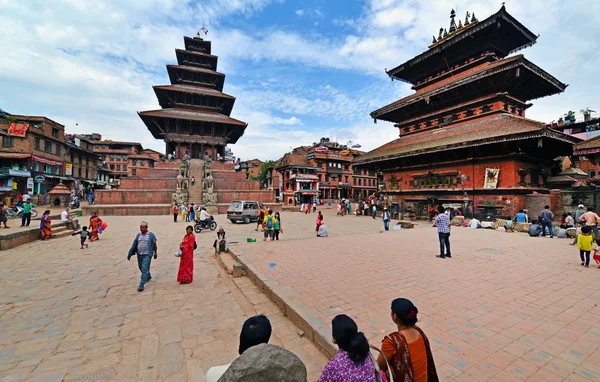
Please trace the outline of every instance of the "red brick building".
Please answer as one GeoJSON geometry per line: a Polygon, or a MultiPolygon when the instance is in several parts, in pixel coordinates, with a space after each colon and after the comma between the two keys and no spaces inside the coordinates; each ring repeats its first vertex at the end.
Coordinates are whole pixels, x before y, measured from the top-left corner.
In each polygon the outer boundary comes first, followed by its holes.
{"type": "MultiPolygon", "coordinates": [[[[114,178],[117,180],[132,174],[130,166],[131,161],[130,156],[137,156],[141,155],[146,161],[147,156],[143,155],[143,148],[141,144],[137,142],[127,142],[104,140],[98,140],[93,142],[94,146],[94,152],[100,156],[103,163],[105,163],[111,171],[114,178]]],[[[138,168],[137,164],[134,168],[138,168]]]]}
{"type": "Polygon", "coordinates": [[[531,105],[527,101],[562,92],[567,86],[520,55],[506,57],[511,53],[535,44],[537,37],[503,8],[482,22],[470,15],[457,23],[452,10],[449,30],[442,28],[427,51],[387,72],[391,78],[411,83],[415,93],[372,112],[373,119],[394,122],[399,131],[399,138],[355,159],[355,167],[361,168],[370,166],[383,173],[386,192],[392,202],[400,202],[403,208],[424,217],[429,205],[442,204],[464,209],[466,214],[474,210],[476,215],[511,216],[519,209],[525,207],[525,196],[534,192],[549,193],[544,179],[561,171],[554,158],[572,153],[572,146],[578,139],[550,129],[542,123],[525,118],[525,110],[531,105]]]}
{"type": "Polygon", "coordinates": [[[363,153],[336,142],[332,142],[327,138],[322,138],[318,144],[316,143],[311,146],[301,146],[284,155],[275,168],[275,172],[279,174],[279,186],[280,194],[284,194],[284,203],[289,205],[290,200],[300,203],[320,200],[327,201],[331,200],[348,199],[354,200],[367,197],[377,191],[377,177],[375,171],[369,167],[358,169],[353,169],[352,164],[353,159],[363,153]]]}
{"type": "Polygon", "coordinates": [[[65,154],[67,147],[65,141],[64,126],[46,117],[38,116],[11,115],[0,120],[0,127],[2,138],[2,146],[0,150],[0,191],[5,195],[28,192],[34,195],[41,194],[62,182],[68,187],[72,187],[74,178],[66,175],[66,167],[65,154]]]}
{"type": "Polygon", "coordinates": [[[242,172],[246,173],[249,180],[252,176],[252,178],[256,178],[259,177],[261,170],[262,166],[264,162],[258,159],[251,159],[253,160],[244,161],[240,162],[240,167],[242,172]]]}

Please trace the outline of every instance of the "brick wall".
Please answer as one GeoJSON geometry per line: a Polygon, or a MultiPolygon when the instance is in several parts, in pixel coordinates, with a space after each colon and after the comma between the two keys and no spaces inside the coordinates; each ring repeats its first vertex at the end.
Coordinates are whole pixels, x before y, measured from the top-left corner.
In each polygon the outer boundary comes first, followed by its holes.
{"type": "Polygon", "coordinates": [[[132,177],[133,178],[126,178],[122,179],[118,190],[150,190],[154,189],[163,190],[175,189],[177,185],[177,181],[176,178],[156,178],[148,179],[132,177]]]}
{"type": "Polygon", "coordinates": [[[267,190],[255,191],[237,191],[221,190],[217,190],[217,197],[218,203],[229,203],[234,200],[248,200],[257,201],[265,203],[271,203],[275,202],[275,192],[267,190]]]}
{"type": "Polygon", "coordinates": [[[81,207],[85,216],[90,215],[92,211],[97,212],[99,216],[137,216],[160,215],[170,215],[171,206],[166,204],[162,206],[129,205],[121,206],[103,206],[101,205],[85,206],[81,207]]]}
{"type": "Polygon", "coordinates": [[[213,170],[212,173],[214,179],[218,179],[237,180],[246,180],[245,174],[241,172],[220,171],[216,170],[218,171],[213,170]]]}
{"type": "Polygon", "coordinates": [[[99,205],[106,204],[167,204],[171,203],[173,190],[97,190],[95,194],[95,203],[99,205]]]}
{"type": "Polygon", "coordinates": [[[526,195],[526,208],[528,209],[528,213],[530,220],[537,219],[539,213],[543,210],[545,205],[550,205],[550,195],[546,194],[536,194],[534,195],[526,195]]]}
{"type": "Polygon", "coordinates": [[[217,191],[222,190],[260,190],[260,185],[258,181],[244,180],[235,180],[219,179],[215,179],[215,188],[217,191]]]}
{"type": "Polygon", "coordinates": [[[176,178],[178,174],[178,170],[174,169],[167,169],[153,168],[155,169],[147,168],[141,168],[136,170],[136,177],[143,177],[150,178],[154,177],[163,178],[176,178]]]}

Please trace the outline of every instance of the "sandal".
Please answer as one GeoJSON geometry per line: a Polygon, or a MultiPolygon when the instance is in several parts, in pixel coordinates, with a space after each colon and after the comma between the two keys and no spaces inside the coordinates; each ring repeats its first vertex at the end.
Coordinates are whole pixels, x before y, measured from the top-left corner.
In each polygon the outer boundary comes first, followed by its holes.
{"type": "Polygon", "coordinates": [[[581,266],[584,266],[586,264],[583,262],[582,261],[581,266]]]}

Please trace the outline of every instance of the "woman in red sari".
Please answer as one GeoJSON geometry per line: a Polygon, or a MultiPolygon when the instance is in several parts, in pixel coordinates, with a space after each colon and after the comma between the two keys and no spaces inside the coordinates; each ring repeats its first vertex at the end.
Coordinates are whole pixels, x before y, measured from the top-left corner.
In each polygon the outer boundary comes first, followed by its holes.
{"type": "Polygon", "coordinates": [[[101,227],[103,222],[102,221],[98,216],[96,212],[92,212],[92,216],[89,221],[89,226],[91,230],[91,234],[90,241],[92,242],[99,239],[98,235],[98,231],[99,227],[101,227]]]}
{"type": "Polygon", "coordinates": [[[178,273],[177,282],[182,283],[191,283],[193,280],[193,270],[194,266],[193,261],[193,252],[196,246],[195,236],[193,232],[193,228],[191,225],[186,228],[186,234],[183,239],[180,245],[180,250],[182,251],[182,255],[180,259],[180,264],[178,273]]]}
{"type": "Polygon", "coordinates": [[[50,238],[52,233],[50,214],[50,210],[46,210],[42,216],[41,219],[40,226],[41,236],[41,240],[45,240],[50,238]]]}

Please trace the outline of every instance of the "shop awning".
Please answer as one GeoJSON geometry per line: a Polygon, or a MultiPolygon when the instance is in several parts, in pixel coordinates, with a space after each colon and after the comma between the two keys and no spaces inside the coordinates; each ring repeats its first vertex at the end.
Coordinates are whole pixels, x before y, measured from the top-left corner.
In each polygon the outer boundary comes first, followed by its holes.
{"type": "Polygon", "coordinates": [[[306,189],[308,190],[301,190],[295,191],[295,193],[299,193],[303,195],[315,194],[320,193],[320,190],[310,190],[306,189]]]}
{"type": "Polygon", "coordinates": [[[26,134],[28,129],[30,125],[29,123],[11,123],[9,127],[7,132],[9,136],[26,137],[26,134]]]}
{"type": "Polygon", "coordinates": [[[32,156],[31,154],[17,153],[12,153],[2,152],[4,153],[0,153],[0,159],[23,159],[28,158],[32,156]]]}
{"type": "Polygon", "coordinates": [[[36,156],[32,156],[33,160],[40,163],[49,164],[47,165],[61,166],[63,163],[60,161],[56,161],[49,159],[48,159],[41,157],[36,156]]]}

